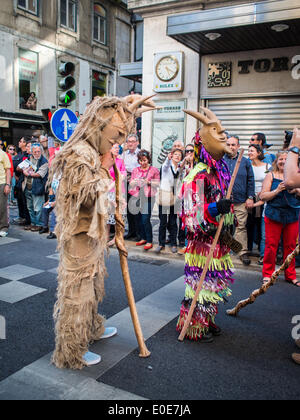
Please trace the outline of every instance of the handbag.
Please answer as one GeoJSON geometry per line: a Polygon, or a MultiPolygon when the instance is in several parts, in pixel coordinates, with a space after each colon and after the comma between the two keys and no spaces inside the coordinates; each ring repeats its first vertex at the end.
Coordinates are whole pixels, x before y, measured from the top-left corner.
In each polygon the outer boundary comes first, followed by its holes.
{"type": "Polygon", "coordinates": [[[175,197],[173,191],[168,191],[160,189],[159,188],[156,198],[157,204],[164,207],[169,207],[174,206],[175,202],[175,197]]]}

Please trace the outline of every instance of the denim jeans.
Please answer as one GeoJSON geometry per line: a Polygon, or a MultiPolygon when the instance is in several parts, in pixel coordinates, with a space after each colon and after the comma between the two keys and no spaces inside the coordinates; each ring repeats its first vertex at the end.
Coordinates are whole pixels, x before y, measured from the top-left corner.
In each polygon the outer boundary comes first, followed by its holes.
{"type": "Polygon", "coordinates": [[[56,214],[55,209],[54,207],[50,215],[49,228],[50,232],[54,232],[56,225],[56,214]]]}
{"type": "Polygon", "coordinates": [[[139,230],[139,236],[140,236],[142,240],[146,240],[148,244],[153,242],[153,234],[151,220],[151,216],[154,204],[154,200],[153,197],[142,197],[141,200],[141,209],[140,213],[136,216],[138,220],[139,230]]]}
{"type": "Polygon", "coordinates": [[[31,191],[26,188],[25,190],[25,194],[27,206],[30,215],[31,223],[32,225],[39,226],[43,226],[42,219],[42,213],[43,205],[45,201],[45,197],[44,195],[40,196],[34,195],[31,191]]]}

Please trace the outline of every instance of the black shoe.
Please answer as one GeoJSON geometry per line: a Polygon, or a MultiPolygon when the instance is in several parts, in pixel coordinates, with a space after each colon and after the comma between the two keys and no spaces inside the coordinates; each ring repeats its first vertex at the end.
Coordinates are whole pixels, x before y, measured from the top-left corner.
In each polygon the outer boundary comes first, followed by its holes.
{"type": "Polygon", "coordinates": [[[51,233],[47,236],[47,239],[56,239],[57,237],[56,236],[53,232],[49,232],[51,233]]]}
{"type": "Polygon", "coordinates": [[[247,254],[243,254],[245,255],[240,256],[240,259],[245,266],[247,266],[251,264],[251,261],[247,254]]]}
{"type": "Polygon", "coordinates": [[[257,264],[259,265],[263,265],[263,261],[264,257],[259,257],[257,264]]]}
{"type": "Polygon", "coordinates": [[[219,327],[215,324],[210,324],[209,329],[209,333],[210,333],[214,336],[220,336],[222,332],[220,327],[219,327]]]}
{"type": "Polygon", "coordinates": [[[39,232],[39,234],[42,234],[50,232],[49,231],[49,229],[45,227],[42,227],[39,232]]]}
{"type": "Polygon", "coordinates": [[[136,238],[136,234],[132,233],[128,232],[130,233],[127,233],[124,237],[125,240],[127,240],[131,239],[136,238]]]}
{"type": "Polygon", "coordinates": [[[213,336],[211,333],[208,333],[204,335],[199,340],[200,343],[212,343],[214,341],[213,336]]]}

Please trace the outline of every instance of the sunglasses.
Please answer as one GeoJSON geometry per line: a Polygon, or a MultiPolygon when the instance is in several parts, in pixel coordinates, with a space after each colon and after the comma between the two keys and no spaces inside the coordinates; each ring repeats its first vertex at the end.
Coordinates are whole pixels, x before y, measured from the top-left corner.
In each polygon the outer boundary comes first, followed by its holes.
{"type": "Polygon", "coordinates": [[[188,149],[190,150],[186,150],[185,152],[186,154],[189,153],[194,153],[194,150],[188,149]]]}
{"type": "Polygon", "coordinates": [[[14,148],[10,148],[7,150],[14,151],[16,150],[14,148]]]}

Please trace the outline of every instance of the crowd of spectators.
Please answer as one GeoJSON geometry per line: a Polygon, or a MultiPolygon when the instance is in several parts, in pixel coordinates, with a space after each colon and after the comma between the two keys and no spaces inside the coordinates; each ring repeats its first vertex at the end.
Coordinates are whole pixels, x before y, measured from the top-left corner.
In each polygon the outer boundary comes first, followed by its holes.
{"type": "MultiPolygon", "coordinates": [[[[248,157],[243,156],[232,193],[232,199],[237,222],[235,238],[243,245],[239,257],[244,265],[249,265],[256,245],[259,253],[258,264],[263,265],[263,280],[268,280],[278,258],[278,253],[281,249],[283,259],[296,244],[297,240],[299,208],[298,189],[288,191],[283,182],[283,169],[287,155],[288,143],[285,138],[282,151],[275,155],[268,152],[269,147],[264,134],[258,132],[253,134],[249,140],[248,157]]],[[[168,244],[172,253],[184,254],[187,243],[180,216],[182,205],[179,197],[182,181],[193,167],[193,144],[184,145],[182,141],[175,141],[160,170],[152,165],[152,158],[150,152],[139,147],[139,137],[135,134],[129,134],[123,147],[116,145],[111,149],[122,178],[122,193],[127,195],[126,209],[124,219],[127,215],[128,229],[124,239],[136,241],[136,246],[143,246],[146,252],[154,247],[152,217],[155,204],[159,220],[158,233],[158,243],[154,249],[156,253],[162,252],[168,244]]],[[[7,204],[17,204],[19,215],[15,222],[34,232],[49,233],[48,238],[55,239],[55,192],[59,182],[55,180],[54,185],[47,185],[49,169],[53,158],[62,146],[51,137],[42,135],[38,138],[30,137],[21,137],[17,148],[13,145],[8,145],[4,153],[4,143],[0,139],[0,198],[1,213],[0,236],[8,235],[9,215],[7,204]]],[[[114,246],[115,240],[109,236],[114,231],[115,219],[115,173],[111,170],[112,185],[108,195],[110,205],[109,218],[107,226],[108,238],[108,246],[114,246]]],[[[232,174],[239,156],[240,142],[238,135],[227,134],[227,143],[232,152],[232,156],[225,155],[224,159],[232,174]]],[[[300,286],[295,275],[294,267],[286,273],[286,280],[300,286]]]]}
{"type": "Polygon", "coordinates": [[[1,211],[0,236],[4,237],[8,235],[9,219],[9,206],[17,205],[19,216],[13,222],[22,226],[26,230],[34,232],[44,233],[49,232],[49,223],[50,225],[50,233],[46,238],[51,239],[56,237],[54,233],[55,225],[55,192],[54,194],[55,187],[47,185],[49,170],[52,159],[60,148],[60,144],[50,137],[42,135],[38,137],[30,136],[25,136],[20,139],[18,145],[18,149],[13,145],[8,145],[4,152],[4,142],[0,139],[0,201],[1,211]],[[53,217],[49,219],[49,215],[52,211],[53,217]]]}

